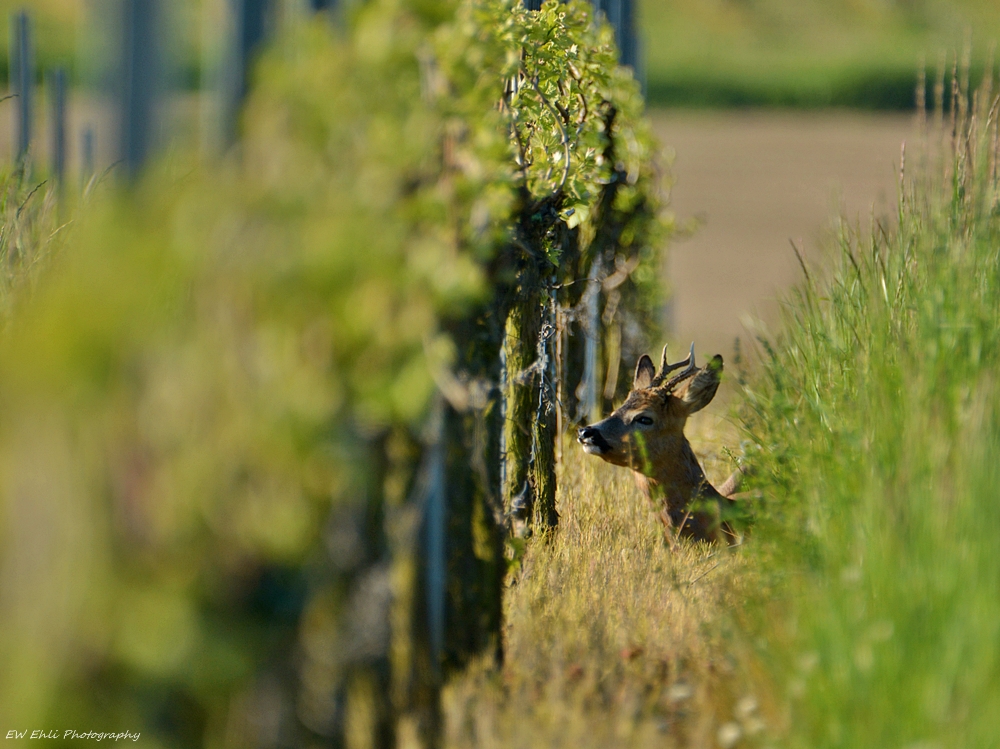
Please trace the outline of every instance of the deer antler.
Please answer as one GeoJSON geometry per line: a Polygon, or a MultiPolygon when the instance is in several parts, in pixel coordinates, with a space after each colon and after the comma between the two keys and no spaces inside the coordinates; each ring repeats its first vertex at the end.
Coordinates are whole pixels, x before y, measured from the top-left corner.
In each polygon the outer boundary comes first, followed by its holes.
{"type": "Polygon", "coordinates": [[[695,360],[694,343],[692,342],[688,358],[679,362],[672,364],[668,364],[667,355],[667,346],[664,346],[662,354],[660,371],[653,379],[652,386],[659,387],[670,373],[682,367],[686,367],[683,371],[674,377],[667,386],[667,390],[671,389],[684,379],[691,375],[695,370],[695,360]]]}
{"type": "Polygon", "coordinates": [[[691,345],[691,352],[687,358],[674,364],[667,364],[667,347],[663,346],[663,355],[660,359],[660,372],[653,379],[653,387],[659,387],[671,372],[682,367],[688,366],[694,359],[694,342],[691,345]]]}

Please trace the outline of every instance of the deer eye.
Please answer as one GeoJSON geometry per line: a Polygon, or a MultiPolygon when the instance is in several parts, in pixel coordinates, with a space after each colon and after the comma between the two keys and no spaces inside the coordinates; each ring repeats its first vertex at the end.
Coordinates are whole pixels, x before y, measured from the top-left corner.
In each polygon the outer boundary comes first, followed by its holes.
{"type": "Polygon", "coordinates": [[[635,418],[635,422],[639,424],[648,426],[653,424],[653,419],[648,416],[642,415],[635,418]]]}

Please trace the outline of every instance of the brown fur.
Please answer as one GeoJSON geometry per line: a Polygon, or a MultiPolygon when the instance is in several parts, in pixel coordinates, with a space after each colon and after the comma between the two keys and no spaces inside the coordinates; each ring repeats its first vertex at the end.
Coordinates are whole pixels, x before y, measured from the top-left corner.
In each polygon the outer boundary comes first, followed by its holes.
{"type": "Polygon", "coordinates": [[[644,355],[638,362],[632,390],[623,404],[604,420],[579,430],[578,439],[587,451],[615,465],[631,468],[635,472],[640,489],[657,503],[661,521],[682,536],[705,541],[735,543],[738,537],[728,523],[722,520],[723,510],[733,502],[728,495],[736,490],[739,482],[738,472],[722,486],[727,490],[724,495],[709,483],[684,433],[684,427],[689,416],[707,405],[715,395],[720,381],[723,364],[721,356],[716,356],[703,368],[695,368],[693,345],[689,359],[674,365],[667,365],[665,348],[660,372],[656,373],[650,358],[644,355]],[[672,371],[682,367],[683,371],[667,380],[672,371]]]}

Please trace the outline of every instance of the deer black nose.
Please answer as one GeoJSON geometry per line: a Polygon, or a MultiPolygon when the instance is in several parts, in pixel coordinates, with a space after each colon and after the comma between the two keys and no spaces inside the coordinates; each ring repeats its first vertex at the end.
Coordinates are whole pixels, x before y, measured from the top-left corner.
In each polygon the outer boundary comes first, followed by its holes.
{"type": "Polygon", "coordinates": [[[604,455],[612,450],[611,446],[601,433],[599,429],[593,426],[586,426],[578,430],[578,441],[584,448],[586,452],[604,455]]]}

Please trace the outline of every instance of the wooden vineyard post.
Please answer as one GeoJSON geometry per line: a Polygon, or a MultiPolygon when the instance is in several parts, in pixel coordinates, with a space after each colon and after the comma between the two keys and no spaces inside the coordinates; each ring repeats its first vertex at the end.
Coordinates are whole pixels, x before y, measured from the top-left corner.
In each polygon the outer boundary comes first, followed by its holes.
{"type": "Polygon", "coordinates": [[[551,302],[548,292],[544,293],[542,275],[534,259],[528,259],[519,276],[519,282],[507,321],[504,347],[506,368],[506,413],[504,425],[505,467],[504,499],[507,512],[511,518],[515,535],[525,536],[529,522],[538,530],[555,527],[558,517],[555,510],[555,386],[551,360],[555,325],[550,319],[551,302]],[[547,319],[543,326],[543,308],[547,319]]]}
{"type": "Polygon", "coordinates": [[[52,135],[52,175],[57,182],[61,184],[64,180],[66,161],[66,77],[65,70],[61,67],[54,70],[50,79],[51,91],[52,135]]]}
{"type": "Polygon", "coordinates": [[[503,393],[485,384],[501,381],[500,360],[509,295],[506,283],[493,278],[494,292],[492,301],[473,310],[447,327],[459,347],[460,358],[456,365],[471,384],[464,403],[448,403],[444,411],[443,452],[446,486],[446,537],[447,579],[443,660],[446,669],[460,668],[478,654],[491,654],[498,663],[503,658],[501,635],[503,582],[506,569],[504,555],[506,526],[500,473],[503,393]]]}
{"type": "Polygon", "coordinates": [[[13,92],[16,97],[16,112],[17,132],[15,144],[15,160],[22,166],[28,157],[32,139],[33,113],[33,88],[35,75],[33,42],[30,16],[26,11],[21,11],[13,15],[11,26],[10,65],[10,76],[13,92]]]}
{"type": "Polygon", "coordinates": [[[538,390],[536,382],[535,361],[540,324],[539,308],[540,300],[537,285],[537,276],[530,267],[522,271],[517,296],[507,319],[504,348],[507,373],[505,398],[506,414],[504,425],[505,473],[504,499],[506,512],[513,519],[515,535],[524,535],[534,504],[534,487],[530,477],[533,434],[533,423],[538,403],[538,390]]]}
{"type": "Polygon", "coordinates": [[[399,737],[395,743],[428,749],[438,745],[441,727],[440,699],[442,654],[445,637],[445,600],[447,581],[445,518],[447,483],[444,456],[443,418],[444,406],[439,396],[420,445],[412,444],[414,452],[420,452],[419,463],[414,469],[410,496],[401,504],[387,497],[387,524],[392,572],[393,595],[389,655],[391,682],[392,732],[399,737]]]}
{"type": "Polygon", "coordinates": [[[634,0],[592,0],[596,11],[603,13],[607,21],[615,31],[615,40],[619,54],[619,60],[622,65],[631,67],[641,81],[641,62],[639,52],[639,44],[636,29],[634,0]]]}
{"type": "Polygon", "coordinates": [[[120,153],[127,175],[131,178],[136,176],[151,154],[153,149],[156,129],[154,123],[156,100],[158,91],[160,70],[159,47],[161,30],[159,22],[159,4],[157,0],[125,0],[123,23],[124,35],[122,53],[122,77],[119,104],[120,132],[120,153]]]}
{"type": "Polygon", "coordinates": [[[638,41],[635,22],[634,0],[619,0],[621,4],[620,27],[618,38],[620,61],[622,65],[632,67],[634,72],[639,73],[639,58],[638,41]]]}
{"type": "Polygon", "coordinates": [[[542,531],[555,527],[559,521],[556,509],[556,478],[555,465],[556,416],[554,351],[556,330],[555,326],[554,301],[546,291],[538,308],[539,316],[544,309],[545,319],[539,327],[535,365],[537,369],[536,408],[532,430],[532,469],[535,492],[532,519],[533,528],[542,531]]]}
{"type": "Polygon", "coordinates": [[[579,402],[578,419],[583,423],[588,423],[600,416],[597,397],[597,387],[600,334],[599,300],[600,296],[602,268],[599,254],[592,260],[589,271],[586,290],[584,296],[585,321],[583,327],[585,337],[583,374],[579,392],[579,402]]]}
{"type": "Polygon", "coordinates": [[[230,145],[237,140],[239,113],[250,86],[250,75],[256,55],[267,36],[270,19],[270,0],[233,0],[234,26],[234,35],[226,73],[226,91],[223,126],[225,142],[230,145]]]}
{"type": "Polygon", "coordinates": [[[81,136],[81,190],[86,191],[90,185],[91,181],[94,177],[95,167],[95,129],[91,124],[84,127],[81,136]]]}

